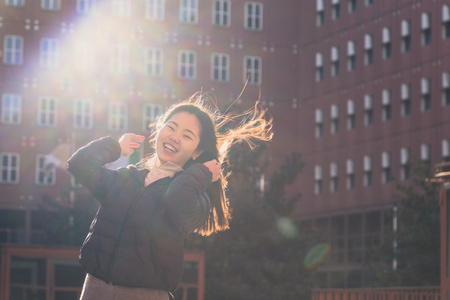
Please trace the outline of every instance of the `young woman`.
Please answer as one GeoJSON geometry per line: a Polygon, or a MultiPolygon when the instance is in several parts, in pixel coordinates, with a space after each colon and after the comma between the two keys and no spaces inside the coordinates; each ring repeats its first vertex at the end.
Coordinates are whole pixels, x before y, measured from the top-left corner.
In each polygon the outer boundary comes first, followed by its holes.
{"type": "Polygon", "coordinates": [[[193,97],[170,108],[154,125],[154,133],[150,139],[155,151],[153,155],[145,159],[135,166],[110,170],[102,166],[116,160],[122,155],[128,158],[146,137],[129,133],[125,134],[117,141],[109,136],[92,142],[78,150],[68,161],[68,169],[79,182],[100,202],[100,206],[81,249],[80,261],[87,274],[80,299],[135,299],[169,299],[181,280],[183,261],[183,238],[194,231],[205,236],[229,227],[230,213],[225,192],[228,174],[222,174],[221,163],[226,161],[229,148],[239,140],[246,140],[251,147],[253,140],[269,141],[272,137],[272,120],[265,117],[265,111],[257,107],[240,115],[221,114],[208,108],[200,98],[193,97]],[[225,126],[232,128],[224,131],[225,126]]]}

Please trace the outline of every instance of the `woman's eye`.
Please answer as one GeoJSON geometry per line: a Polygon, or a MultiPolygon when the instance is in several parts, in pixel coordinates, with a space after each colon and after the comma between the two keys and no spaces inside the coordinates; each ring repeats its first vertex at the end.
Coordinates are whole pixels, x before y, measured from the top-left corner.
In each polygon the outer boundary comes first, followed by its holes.
{"type": "Polygon", "coordinates": [[[172,130],[174,130],[174,129],[171,125],[167,125],[168,128],[172,130]]]}
{"type": "Polygon", "coordinates": [[[192,138],[190,136],[186,135],[184,135],[184,137],[190,140],[192,140],[192,138]]]}

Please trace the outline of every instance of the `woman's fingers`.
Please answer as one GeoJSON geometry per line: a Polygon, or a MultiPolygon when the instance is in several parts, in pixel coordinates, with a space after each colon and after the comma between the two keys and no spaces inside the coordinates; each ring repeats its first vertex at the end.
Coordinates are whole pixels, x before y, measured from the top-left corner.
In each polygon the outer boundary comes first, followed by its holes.
{"type": "Polygon", "coordinates": [[[130,155],[134,153],[134,149],[140,147],[140,143],[144,141],[145,140],[145,136],[133,134],[134,133],[126,133],[119,139],[119,143],[121,148],[121,155],[125,157],[129,157],[130,155]]]}
{"type": "Polygon", "coordinates": [[[208,168],[212,174],[212,181],[214,182],[218,180],[219,179],[222,172],[221,164],[216,160],[214,159],[215,160],[208,161],[203,164],[207,167],[209,167],[208,168]]]}

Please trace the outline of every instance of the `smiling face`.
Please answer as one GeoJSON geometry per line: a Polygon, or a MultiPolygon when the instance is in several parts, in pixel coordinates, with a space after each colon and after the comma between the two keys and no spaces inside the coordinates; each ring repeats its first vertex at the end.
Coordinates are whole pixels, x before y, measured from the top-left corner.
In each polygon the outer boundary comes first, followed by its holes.
{"type": "Polygon", "coordinates": [[[182,111],[174,114],[171,118],[166,121],[164,125],[159,131],[156,138],[156,144],[157,164],[158,168],[168,162],[176,164],[181,167],[191,158],[197,157],[202,152],[197,149],[200,142],[201,128],[200,122],[194,114],[182,111]]]}

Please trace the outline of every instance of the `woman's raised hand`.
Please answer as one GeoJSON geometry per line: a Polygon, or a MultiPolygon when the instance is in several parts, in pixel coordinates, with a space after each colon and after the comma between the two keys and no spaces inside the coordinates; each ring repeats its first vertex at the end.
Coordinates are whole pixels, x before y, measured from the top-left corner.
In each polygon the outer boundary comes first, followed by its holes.
{"type": "Polygon", "coordinates": [[[119,143],[121,148],[121,155],[127,158],[132,154],[134,153],[135,149],[139,148],[141,143],[145,140],[145,136],[133,134],[134,133],[126,133],[119,139],[119,143]]]}
{"type": "Polygon", "coordinates": [[[221,164],[215,159],[214,159],[204,163],[205,166],[208,167],[208,168],[212,174],[212,182],[214,182],[218,180],[219,179],[222,172],[221,164]]]}

